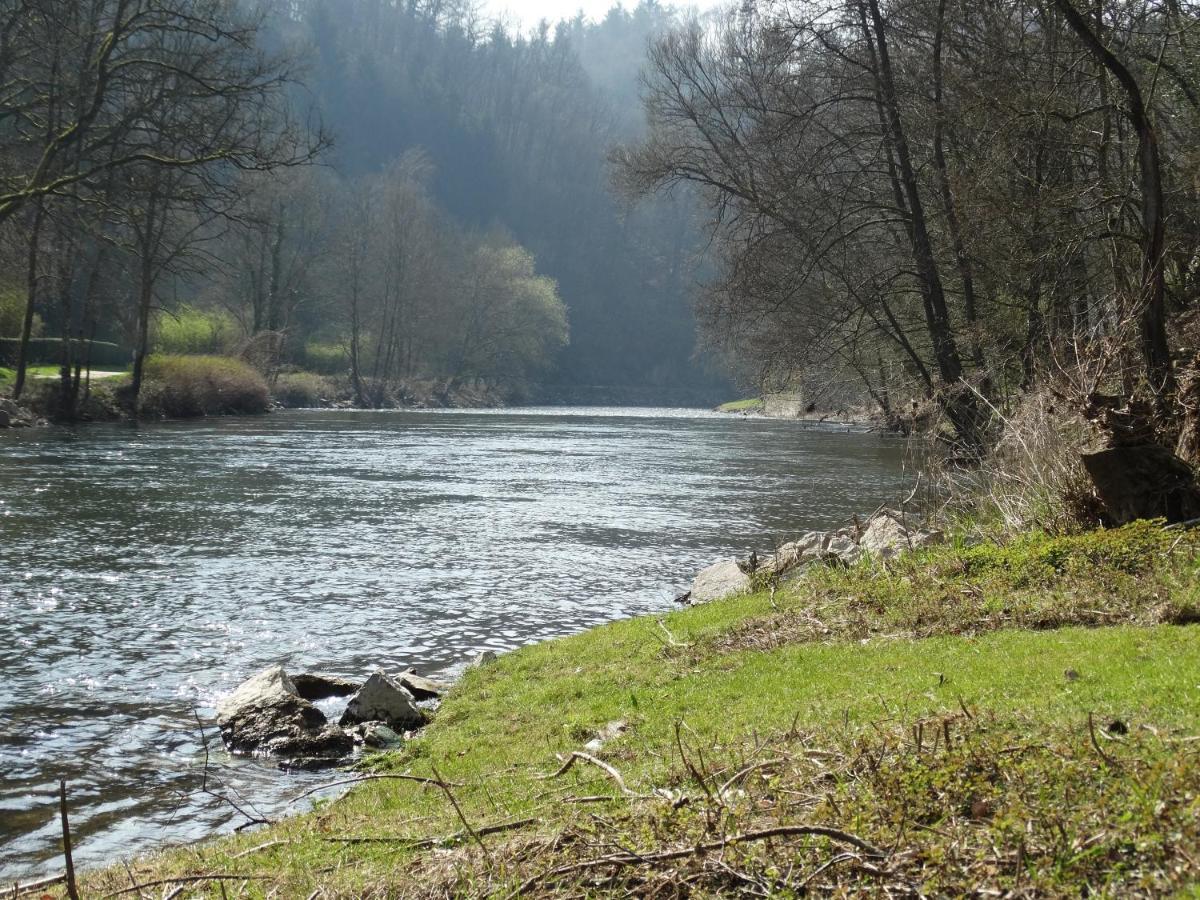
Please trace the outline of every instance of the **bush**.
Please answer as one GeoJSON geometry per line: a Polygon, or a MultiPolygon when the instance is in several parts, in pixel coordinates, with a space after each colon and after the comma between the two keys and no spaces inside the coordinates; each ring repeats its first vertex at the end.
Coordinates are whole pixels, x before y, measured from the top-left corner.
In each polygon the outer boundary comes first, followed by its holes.
{"type": "MultiPolygon", "coordinates": [[[[81,361],[87,357],[92,367],[114,367],[120,369],[127,367],[131,360],[130,352],[114,343],[101,341],[75,341],[73,358],[81,361]]],[[[60,338],[34,338],[29,341],[27,364],[32,365],[58,365],[61,359],[61,349],[62,343],[60,338]]],[[[0,365],[15,366],[19,350],[20,338],[0,338],[0,365]]]]}
{"type": "Polygon", "coordinates": [[[153,352],[163,354],[220,354],[229,351],[237,337],[238,326],[232,316],[223,311],[207,311],[185,306],[173,314],[166,314],[157,318],[152,344],[153,352]]]}
{"type": "Polygon", "coordinates": [[[335,394],[336,390],[329,380],[317,374],[306,372],[283,373],[277,378],[272,394],[277,403],[286,408],[295,409],[320,407],[335,394]]]}
{"type": "Polygon", "coordinates": [[[346,349],[340,344],[309,342],[304,349],[303,367],[310,371],[326,375],[343,374],[349,369],[349,364],[346,349]]]}
{"type": "Polygon", "coordinates": [[[243,362],[227,357],[205,356],[153,356],[146,361],[145,372],[146,383],[142,398],[142,412],[175,418],[184,418],[217,415],[260,414],[269,410],[270,400],[267,384],[258,372],[243,362]]]}

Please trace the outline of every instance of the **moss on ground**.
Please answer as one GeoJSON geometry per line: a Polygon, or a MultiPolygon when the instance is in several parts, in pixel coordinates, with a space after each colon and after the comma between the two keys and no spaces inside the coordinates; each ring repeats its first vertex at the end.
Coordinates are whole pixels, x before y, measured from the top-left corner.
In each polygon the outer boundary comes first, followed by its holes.
{"type": "MultiPolygon", "coordinates": [[[[1002,546],[950,546],[889,563],[821,571],[783,588],[652,618],[629,620],[520,650],[463,677],[425,733],[399,753],[375,757],[368,769],[378,777],[302,816],[259,830],[139,861],[132,877],[161,891],[166,879],[221,875],[224,881],[169,882],[211,896],[586,896],[614,892],[653,896],[781,895],[856,893],[1160,896],[1200,884],[1200,630],[1194,624],[1200,546],[1195,535],[1143,525],[1069,538],[1029,536],[1002,546]],[[596,750],[583,747],[617,720],[625,727],[596,750]]],[[[89,875],[88,895],[130,890],[130,874],[121,869],[89,875]]]]}

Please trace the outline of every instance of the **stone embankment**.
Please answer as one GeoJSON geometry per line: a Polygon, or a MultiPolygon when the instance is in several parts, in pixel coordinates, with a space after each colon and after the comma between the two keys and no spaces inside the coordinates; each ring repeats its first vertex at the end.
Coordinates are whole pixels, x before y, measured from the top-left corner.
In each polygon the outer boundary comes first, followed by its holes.
{"type": "Polygon", "coordinates": [[[0,398],[0,428],[21,428],[38,426],[46,423],[27,408],[8,398],[0,398]]]}
{"type": "Polygon", "coordinates": [[[748,559],[726,559],[704,569],[696,577],[689,592],[679,598],[681,602],[702,603],[746,593],[767,582],[797,577],[813,565],[852,565],[865,555],[880,559],[891,559],[900,553],[942,542],[943,534],[939,531],[920,529],[904,511],[882,509],[864,523],[829,532],[811,531],[769,553],[752,553],[748,559]]]}

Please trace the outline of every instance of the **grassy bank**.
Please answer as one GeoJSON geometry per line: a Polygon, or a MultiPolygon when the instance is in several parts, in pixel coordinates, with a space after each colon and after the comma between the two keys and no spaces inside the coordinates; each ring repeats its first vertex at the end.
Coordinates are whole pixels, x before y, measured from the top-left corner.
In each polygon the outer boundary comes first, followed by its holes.
{"type": "Polygon", "coordinates": [[[762,398],[748,398],[740,400],[727,402],[717,407],[717,411],[730,413],[745,412],[762,412],[764,405],[762,398]]]}
{"type": "MultiPolygon", "coordinates": [[[[982,889],[1033,895],[1159,895],[1200,885],[1200,586],[1200,536],[1139,525],[1071,538],[1028,537],[1005,546],[945,547],[890,564],[823,571],[788,587],[649,619],[625,621],[513,653],[465,675],[426,732],[399,753],[374,758],[375,779],[299,818],[136,863],[131,877],[162,890],[165,879],[220,875],[223,880],[183,882],[190,891],[220,896],[578,895],[616,890],[655,896],[824,893],[835,889],[959,894],[982,889]],[[571,758],[615,721],[602,748],[571,758]]],[[[86,893],[130,890],[130,874],[123,869],[90,875],[86,893]]]]}

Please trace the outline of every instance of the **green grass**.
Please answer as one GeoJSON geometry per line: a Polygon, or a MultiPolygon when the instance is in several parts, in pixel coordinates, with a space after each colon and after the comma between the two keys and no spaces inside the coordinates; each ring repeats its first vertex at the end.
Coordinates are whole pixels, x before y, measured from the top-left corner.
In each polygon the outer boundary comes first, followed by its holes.
{"type": "Polygon", "coordinates": [[[728,402],[720,405],[717,409],[722,412],[747,412],[760,411],[763,407],[763,402],[761,398],[749,398],[740,400],[728,402]]]}
{"type": "MultiPolygon", "coordinates": [[[[449,793],[474,829],[536,821],[486,838],[487,854],[474,846],[445,790],[409,781],[383,779],[271,828],[145,860],[133,869],[140,882],[199,872],[263,876],[226,885],[227,895],[338,896],[551,895],[609,893],[722,896],[741,891],[794,896],[802,892],[906,890],[949,895],[985,888],[1042,895],[1159,895],[1200,882],[1200,791],[1200,629],[1154,609],[1187,610],[1194,601],[1199,550],[1195,536],[1143,526],[1069,539],[1030,536],[1005,547],[948,547],[883,567],[823,571],[778,591],[715,603],[661,617],[624,621],[518,651],[464,676],[426,731],[398,754],[375,757],[372,770],[453,780],[449,793]],[[977,611],[999,598],[1089,596],[1089,605],[1124,617],[1100,627],[1007,628],[1003,619],[965,630],[963,610],[921,615],[967,590],[977,611]],[[609,775],[585,759],[556,779],[561,760],[618,719],[628,728],[596,754],[623,777],[628,797],[609,775]],[[763,830],[801,824],[835,828],[885,851],[877,858],[830,835],[781,835],[761,840],[763,830]],[[750,837],[704,855],[683,851],[733,835],[750,837]],[[861,631],[844,629],[845,608],[862,598],[861,631]],[[788,617],[819,620],[825,613],[829,623],[810,632],[788,627],[788,617]],[[426,837],[450,839],[436,848],[410,846],[426,837]]],[[[93,891],[129,887],[122,869],[92,876],[93,891]]]]}
{"type": "MultiPolygon", "coordinates": [[[[26,370],[27,374],[27,378],[48,377],[56,377],[59,373],[59,367],[55,365],[40,365],[36,366],[28,366],[26,370]]],[[[15,381],[16,375],[16,370],[11,368],[0,367],[0,383],[10,383],[15,381]]]]}

